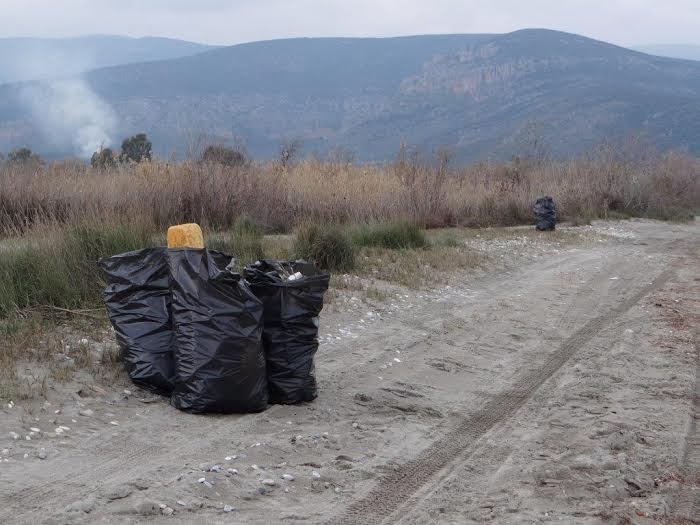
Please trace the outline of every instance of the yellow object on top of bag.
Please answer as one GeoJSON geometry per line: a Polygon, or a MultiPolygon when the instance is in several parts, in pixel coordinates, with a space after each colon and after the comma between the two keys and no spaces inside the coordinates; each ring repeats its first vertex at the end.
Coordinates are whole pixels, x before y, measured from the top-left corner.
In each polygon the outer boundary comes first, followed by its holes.
{"type": "Polygon", "coordinates": [[[167,236],[167,242],[168,248],[185,248],[204,249],[204,243],[202,231],[199,225],[195,223],[185,224],[172,226],[168,229],[167,236]]]}

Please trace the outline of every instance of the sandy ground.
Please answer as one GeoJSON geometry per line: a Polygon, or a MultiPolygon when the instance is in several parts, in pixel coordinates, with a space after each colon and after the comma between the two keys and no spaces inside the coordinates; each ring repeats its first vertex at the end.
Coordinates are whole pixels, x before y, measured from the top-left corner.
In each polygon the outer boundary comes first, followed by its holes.
{"type": "Polygon", "coordinates": [[[578,228],[574,245],[518,235],[470,239],[469,244],[499,262],[489,271],[451,276],[450,284],[428,292],[392,288],[387,301],[369,303],[345,290],[322,317],[322,344],[317,358],[320,398],[304,406],[275,406],[260,415],[196,416],[179,412],[124,382],[109,389],[81,381],[51,387],[48,401],[2,406],[0,417],[0,523],[326,523],[345,524],[506,523],[700,523],[700,449],[697,333],[700,319],[700,226],[631,221],[578,228]]]}

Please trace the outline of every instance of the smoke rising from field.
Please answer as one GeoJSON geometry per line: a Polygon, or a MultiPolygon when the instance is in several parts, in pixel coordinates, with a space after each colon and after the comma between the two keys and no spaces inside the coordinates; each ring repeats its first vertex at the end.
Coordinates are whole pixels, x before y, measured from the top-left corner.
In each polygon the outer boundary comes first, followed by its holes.
{"type": "Polygon", "coordinates": [[[112,145],[117,120],[112,108],[93,91],[83,78],[74,78],[42,82],[38,84],[29,84],[23,89],[22,98],[31,110],[35,122],[49,143],[59,150],[69,146],[76,155],[86,158],[101,147],[112,145]]]}
{"type": "Polygon", "coordinates": [[[61,152],[70,151],[83,158],[91,156],[94,151],[112,144],[117,125],[117,119],[114,111],[91,87],[88,82],[79,72],[91,69],[97,62],[90,49],[69,53],[49,48],[47,44],[40,43],[33,47],[28,45],[20,50],[12,63],[11,71],[17,78],[36,79],[36,81],[23,83],[21,90],[21,101],[30,110],[35,125],[40,131],[46,143],[61,152]]]}

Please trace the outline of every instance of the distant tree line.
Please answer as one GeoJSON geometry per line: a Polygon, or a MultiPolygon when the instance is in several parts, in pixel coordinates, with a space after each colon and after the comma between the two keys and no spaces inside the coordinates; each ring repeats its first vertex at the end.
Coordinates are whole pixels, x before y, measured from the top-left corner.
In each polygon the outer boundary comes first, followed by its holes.
{"type": "Polygon", "coordinates": [[[23,164],[31,162],[39,163],[43,162],[41,158],[37,155],[32,152],[30,148],[23,147],[8,152],[6,159],[0,152],[0,161],[4,161],[9,164],[23,164]]]}
{"type": "Polygon", "coordinates": [[[98,169],[105,169],[113,167],[118,163],[139,163],[145,161],[150,161],[152,157],[152,144],[145,133],[140,133],[124,139],[121,146],[121,152],[118,156],[111,148],[102,148],[92,154],[91,161],[91,167],[98,169]]]}
{"type": "MultiPolygon", "coordinates": [[[[122,140],[121,153],[117,154],[110,148],[101,148],[92,155],[90,161],[92,168],[103,169],[116,166],[117,163],[124,163],[131,162],[138,163],[151,160],[152,156],[152,144],[148,139],[146,133],[140,133],[122,140]]],[[[9,152],[5,158],[0,152],[0,162],[5,162],[8,164],[42,163],[43,161],[40,156],[36,154],[30,149],[26,147],[22,147],[9,152]]]]}
{"type": "MultiPolygon", "coordinates": [[[[139,163],[152,160],[152,143],[144,132],[123,139],[119,153],[110,147],[102,147],[93,153],[90,159],[90,164],[94,169],[103,170],[115,167],[119,164],[134,163],[139,163]]],[[[244,145],[240,143],[230,146],[219,143],[207,145],[194,160],[204,164],[217,164],[229,167],[242,167],[250,164],[252,159],[244,145]]],[[[276,162],[280,168],[286,169],[296,162],[303,148],[303,144],[299,139],[282,141],[279,147],[276,162]]],[[[41,157],[25,146],[9,152],[5,158],[0,152],[0,161],[8,164],[43,163],[41,157]]],[[[329,162],[335,162],[352,163],[353,153],[348,150],[340,150],[336,149],[329,153],[329,162]]]]}

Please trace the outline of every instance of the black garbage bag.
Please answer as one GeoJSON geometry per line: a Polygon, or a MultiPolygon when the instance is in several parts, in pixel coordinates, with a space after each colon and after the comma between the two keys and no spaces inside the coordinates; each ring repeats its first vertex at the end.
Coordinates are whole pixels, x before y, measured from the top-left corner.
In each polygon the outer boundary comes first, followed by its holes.
{"type": "Polygon", "coordinates": [[[199,413],[226,413],[259,412],[266,408],[268,399],[264,353],[261,340],[262,334],[263,307],[241,276],[221,267],[217,257],[205,250],[189,249],[170,249],[167,253],[172,296],[172,316],[176,340],[175,363],[175,384],[170,403],[178,409],[199,413]]]}
{"type": "MultiPolygon", "coordinates": [[[[170,395],[174,387],[175,371],[174,351],[175,347],[175,336],[172,324],[171,311],[170,277],[166,247],[139,250],[101,259],[99,264],[108,282],[103,295],[109,318],[114,328],[128,374],[134,383],[143,388],[164,395],[170,395]]],[[[219,267],[223,268],[231,261],[230,257],[218,252],[210,251],[210,255],[219,267]]]]}
{"type": "Polygon", "coordinates": [[[175,372],[174,359],[174,333],[172,328],[170,312],[171,308],[167,248],[155,248],[136,251],[101,259],[99,263],[108,281],[103,296],[109,318],[114,329],[128,373],[133,382],[141,387],[160,394],[169,395],[173,389],[175,372]]]}
{"type": "Polygon", "coordinates": [[[259,261],[253,265],[246,267],[244,274],[249,282],[252,290],[264,304],[264,319],[263,340],[267,365],[268,389],[271,403],[290,404],[313,400],[318,396],[315,376],[314,357],[318,348],[319,315],[323,307],[323,297],[329,286],[330,275],[305,262],[259,261]],[[298,272],[302,274],[301,279],[288,280],[289,276],[298,272]]]}
{"type": "Polygon", "coordinates": [[[536,228],[539,231],[555,231],[557,218],[556,217],[556,207],[552,198],[548,196],[544,197],[538,198],[535,204],[534,209],[536,228]]]}

